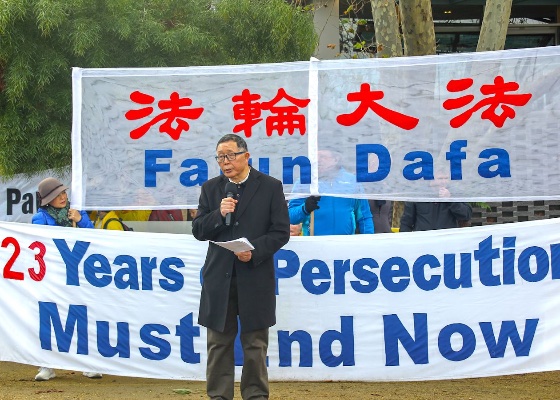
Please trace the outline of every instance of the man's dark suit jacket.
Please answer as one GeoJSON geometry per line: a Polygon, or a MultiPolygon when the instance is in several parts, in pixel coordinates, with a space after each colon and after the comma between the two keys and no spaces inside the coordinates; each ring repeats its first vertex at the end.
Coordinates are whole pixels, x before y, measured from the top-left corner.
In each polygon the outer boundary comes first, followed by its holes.
{"type": "Polygon", "coordinates": [[[210,240],[220,242],[246,237],[255,248],[252,252],[252,259],[246,263],[239,261],[233,252],[210,242],[202,274],[203,280],[198,321],[200,325],[220,332],[224,331],[230,284],[234,268],[237,280],[239,312],[242,333],[268,328],[276,323],[275,272],[273,254],[289,241],[289,216],[281,182],[252,168],[250,172],[229,227],[225,223],[220,211],[221,200],[226,196],[225,187],[229,179],[222,175],[211,179],[203,184],[199,202],[198,213],[193,222],[193,236],[199,240],[210,240]]]}

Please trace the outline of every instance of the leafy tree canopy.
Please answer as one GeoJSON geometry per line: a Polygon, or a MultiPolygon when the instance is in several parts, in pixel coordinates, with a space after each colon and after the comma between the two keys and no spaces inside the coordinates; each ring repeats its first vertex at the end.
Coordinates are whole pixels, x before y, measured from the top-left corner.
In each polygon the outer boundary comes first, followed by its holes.
{"type": "Polygon", "coordinates": [[[8,176],[18,173],[31,173],[39,170],[62,167],[71,164],[71,117],[72,113],[71,68],[158,67],[235,64],[307,60],[314,52],[316,41],[312,15],[281,0],[5,0],[0,3],[0,175],[8,176]]]}

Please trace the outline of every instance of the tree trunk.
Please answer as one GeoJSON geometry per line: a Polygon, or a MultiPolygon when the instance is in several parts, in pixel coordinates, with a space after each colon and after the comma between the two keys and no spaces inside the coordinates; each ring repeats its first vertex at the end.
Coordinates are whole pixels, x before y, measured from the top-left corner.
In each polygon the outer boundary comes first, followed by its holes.
{"type": "Polygon", "coordinates": [[[476,52],[484,51],[504,50],[506,37],[512,5],[512,0],[486,0],[486,3],[483,20],[476,52]]]}
{"type": "Polygon", "coordinates": [[[394,0],[371,0],[372,13],[374,22],[375,35],[377,51],[377,57],[394,57],[403,55],[401,39],[399,31],[399,18],[397,14],[397,7],[394,0]]]}
{"type": "Polygon", "coordinates": [[[409,56],[432,55],[436,54],[435,32],[432,13],[431,0],[400,0],[399,4],[401,16],[401,21],[404,40],[404,52],[405,56],[409,56]]]}
{"type": "MultiPolygon", "coordinates": [[[[431,0],[400,0],[399,4],[404,45],[404,56],[410,56],[431,55],[436,54],[436,49],[435,32],[432,13],[431,0]]],[[[398,201],[393,201],[393,212],[392,227],[399,228],[402,214],[404,210],[404,202],[398,201]]]]}

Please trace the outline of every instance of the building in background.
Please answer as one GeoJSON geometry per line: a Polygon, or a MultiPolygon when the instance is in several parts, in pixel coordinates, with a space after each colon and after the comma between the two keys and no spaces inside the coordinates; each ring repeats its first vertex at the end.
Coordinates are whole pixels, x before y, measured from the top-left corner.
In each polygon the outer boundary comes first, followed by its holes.
{"type": "MultiPolygon", "coordinates": [[[[352,46],[357,36],[364,34],[366,41],[374,39],[370,36],[373,27],[371,6],[367,2],[361,7],[355,7],[356,2],[351,0],[313,0],[316,7],[315,16],[315,24],[320,40],[316,55],[320,59],[352,58],[353,54],[352,46]],[[366,24],[358,25],[358,21],[366,20],[366,24]],[[351,5],[355,6],[348,12],[351,5]]],[[[432,12],[434,21],[438,53],[474,52],[476,48],[484,11],[485,0],[432,0],[432,12]]],[[[560,0],[513,0],[510,22],[506,40],[505,49],[553,46],[560,44],[560,0]]],[[[362,52],[359,56],[368,56],[362,52]]]]}

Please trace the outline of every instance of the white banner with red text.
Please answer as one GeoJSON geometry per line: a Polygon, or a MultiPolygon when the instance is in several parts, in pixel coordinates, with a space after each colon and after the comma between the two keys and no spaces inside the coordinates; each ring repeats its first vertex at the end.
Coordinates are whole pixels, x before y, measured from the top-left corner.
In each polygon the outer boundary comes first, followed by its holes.
{"type": "MultiPolygon", "coordinates": [[[[277,324],[270,329],[269,372],[271,380],[350,381],[383,381],[449,379],[560,370],[560,219],[414,233],[313,237],[295,237],[275,255],[277,278],[277,324]]],[[[0,222],[0,263],[3,273],[0,284],[0,360],[73,370],[94,371],[117,375],[159,378],[205,380],[206,330],[197,324],[201,269],[208,245],[188,235],[161,234],[52,227],[0,222]]],[[[237,353],[236,364],[243,363],[237,353]]]]}
{"type": "Polygon", "coordinates": [[[441,174],[450,182],[451,201],[484,201],[556,199],[560,196],[560,171],[557,167],[560,151],[560,46],[476,53],[360,60],[338,60],[231,66],[130,69],[73,69],[73,204],[80,209],[143,209],[196,208],[200,185],[221,171],[215,159],[217,140],[225,134],[237,134],[246,140],[254,167],[281,180],[288,199],[312,194],[413,201],[433,201],[439,194],[430,184],[441,174]],[[325,150],[337,151],[341,157],[340,167],[354,175],[334,184],[319,174],[325,150]]]}

